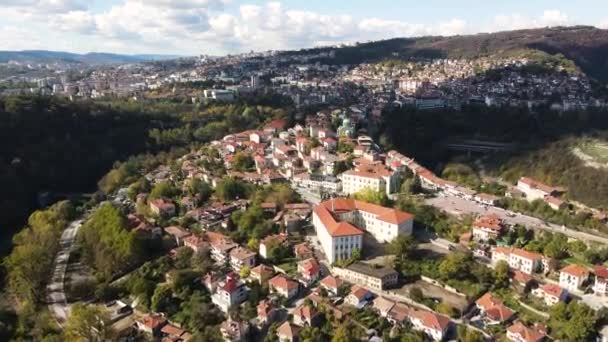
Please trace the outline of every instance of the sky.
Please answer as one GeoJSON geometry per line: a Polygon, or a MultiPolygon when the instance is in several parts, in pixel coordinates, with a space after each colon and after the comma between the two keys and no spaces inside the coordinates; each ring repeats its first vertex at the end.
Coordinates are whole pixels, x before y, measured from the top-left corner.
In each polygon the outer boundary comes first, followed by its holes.
{"type": "Polygon", "coordinates": [[[0,0],[0,50],[24,50],[39,49],[82,53],[91,52],[105,52],[131,54],[220,55],[253,51],[281,50],[367,41],[399,37],[469,34],[527,28],[578,25],[589,25],[608,29],[608,0],[579,0],[575,1],[553,0],[345,0],[285,0],[281,1],[243,0],[0,0]]]}

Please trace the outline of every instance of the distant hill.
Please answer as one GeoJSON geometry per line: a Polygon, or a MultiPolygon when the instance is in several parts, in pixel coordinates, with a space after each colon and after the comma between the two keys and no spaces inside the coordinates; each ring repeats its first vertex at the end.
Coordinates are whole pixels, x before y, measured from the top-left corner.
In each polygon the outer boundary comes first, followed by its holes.
{"type": "MultiPolygon", "coordinates": [[[[335,63],[355,63],[379,61],[384,59],[418,57],[439,58],[443,57],[454,58],[468,57],[468,58],[497,55],[512,55],[516,53],[530,53],[538,55],[547,54],[553,55],[562,54],[568,59],[572,61],[584,72],[591,77],[604,82],[608,82],[608,30],[587,26],[574,26],[521,30],[448,37],[434,36],[414,38],[399,38],[360,44],[355,46],[339,48],[336,51],[335,63]]],[[[307,50],[316,52],[332,48],[319,48],[307,50]]]]}
{"type": "Polygon", "coordinates": [[[17,61],[23,63],[56,63],[79,64],[93,66],[97,65],[114,64],[134,63],[147,61],[167,59],[172,59],[180,57],[175,55],[153,55],[149,54],[133,55],[126,55],[106,53],[97,53],[77,54],[73,53],[39,50],[26,50],[24,51],[0,51],[0,63],[6,63],[10,61],[17,61]]]}

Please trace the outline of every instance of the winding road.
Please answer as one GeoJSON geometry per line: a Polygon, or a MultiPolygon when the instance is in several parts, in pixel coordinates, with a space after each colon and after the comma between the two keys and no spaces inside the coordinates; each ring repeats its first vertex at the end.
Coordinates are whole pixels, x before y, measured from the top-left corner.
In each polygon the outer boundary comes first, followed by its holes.
{"type": "Polygon", "coordinates": [[[47,300],[51,313],[56,319],[60,327],[66,322],[69,312],[69,307],[65,293],[65,278],[70,255],[74,247],[74,242],[78,231],[84,221],[80,219],[70,223],[63,232],[60,239],[60,249],[54,261],[54,269],[47,287],[47,300]]]}

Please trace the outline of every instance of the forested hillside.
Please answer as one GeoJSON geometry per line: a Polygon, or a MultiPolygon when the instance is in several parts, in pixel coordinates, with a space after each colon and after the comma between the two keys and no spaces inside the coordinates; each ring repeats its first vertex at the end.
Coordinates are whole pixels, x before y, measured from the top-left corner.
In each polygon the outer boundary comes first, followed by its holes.
{"type": "Polygon", "coordinates": [[[380,130],[380,142],[390,148],[394,148],[421,161],[432,168],[450,159],[450,152],[443,148],[442,143],[454,138],[476,139],[517,144],[514,151],[491,157],[488,168],[494,174],[514,183],[521,176],[526,175],[553,185],[563,186],[569,188],[568,197],[594,207],[608,207],[608,169],[587,167],[583,161],[571,152],[579,137],[591,135],[604,135],[608,128],[608,113],[600,110],[560,113],[541,108],[531,114],[527,109],[509,108],[464,107],[462,111],[445,110],[427,111],[419,111],[412,109],[394,109],[384,112],[384,123],[380,130]]]}
{"type": "Polygon", "coordinates": [[[3,195],[0,199],[1,236],[10,236],[15,229],[23,224],[25,218],[36,206],[37,195],[41,192],[72,193],[95,191],[97,182],[117,162],[135,154],[150,153],[182,147],[218,138],[227,133],[259,126],[265,121],[278,117],[286,117],[289,111],[285,109],[245,104],[199,106],[168,102],[141,102],[73,103],[57,98],[27,97],[10,97],[0,100],[0,186],[3,190],[3,195]]]}

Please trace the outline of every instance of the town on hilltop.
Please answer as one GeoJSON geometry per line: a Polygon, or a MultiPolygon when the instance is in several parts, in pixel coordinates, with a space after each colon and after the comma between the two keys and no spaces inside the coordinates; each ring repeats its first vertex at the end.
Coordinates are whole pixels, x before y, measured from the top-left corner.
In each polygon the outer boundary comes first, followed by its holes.
{"type": "MultiPolygon", "coordinates": [[[[270,120],[258,128],[224,136],[178,158],[146,169],[95,207],[82,225],[81,248],[97,250],[108,235],[106,223],[124,218],[124,230],[133,232],[149,252],[146,263],[123,268],[120,279],[96,269],[97,277],[108,281],[99,291],[114,331],[127,340],[143,337],[166,341],[190,341],[195,334],[228,341],[287,341],[332,340],[411,341],[441,340],[482,341],[498,336],[509,341],[544,341],[556,336],[581,336],[575,320],[594,319],[608,304],[608,268],[599,264],[603,256],[597,256],[597,266],[577,256],[596,243],[605,243],[606,238],[553,224],[499,206],[505,198],[534,202],[541,201],[557,212],[570,206],[561,196],[567,189],[552,187],[525,176],[501,194],[480,192],[442,178],[417,161],[394,150],[384,151],[362,128],[371,119],[353,106],[322,110],[289,128],[283,119],[270,120]],[[339,127],[331,125],[339,117],[339,127]]],[[[100,267],[108,261],[102,255],[92,255],[100,267]]],[[[57,317],[65,308],[56,303],[57,317]]]]}
{"type": "Polygon", "coordinates": [[[18,341],[262,341],[269,342],[368,341],[372,342],[449,341],[474,342],[608,341],[608,92],[602,39],[608,31],[585,27],[528,30],[466,36],[401,39],[292,51],[253,52],[219,57],[203,56],[151,61],[128,59],[129,63],[88,65],[67,61],[9,61],[0,65],[0,182],[5,188],[2,217],[26,223],[22,230],[15,229],[8,255],[2,262],[7,298],[0,292],[0,341],[6,332],[18,341]],[[569,44],[584,34],[595,35],[594,48],[569,44]],[[535,48],[540,38],[550,40],[549,48],[535,48]]]}

